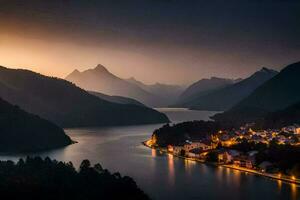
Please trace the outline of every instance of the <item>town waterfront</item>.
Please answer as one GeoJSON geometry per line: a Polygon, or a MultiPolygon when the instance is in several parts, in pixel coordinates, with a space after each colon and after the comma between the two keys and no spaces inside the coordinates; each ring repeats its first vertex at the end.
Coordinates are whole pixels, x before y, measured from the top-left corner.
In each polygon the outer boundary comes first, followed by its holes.
{"type": "MultiPolygon", "coordinates": [[[[246,200],[259,199],[289,199],[296,200],[300,198],[300,188],[295,184],[290,184],[235,170],[221,167],[216,167],[200,163],[190,160],[181,159],[144,146],[140,142],[147,140],[151,135],[153,130],[161,126],[161,124],[149,125],[118,127],[96,128],[66,129],[66,133],[72,137],[78,143],[65,148],[40,154],[42,156],[49,156],[58,160],[71,161],[77,167],[83,159],[88,159],[93,163],[100,162],[103,166],[111,171],[118,171],[124,175],[128,175],[134,178],[140,187],[154,199],[164,199],[168,198],[175,199],[242,199],[246,200]]],[[[173,122],[177,122],[196,119],[207,119],[214,112],[193,111],[178,109],[159,109],[168,115],[173,122]]],[[[0,159],[10,159],[15,160],[26,155],[12,156],[2,155],[0,159]]]]}

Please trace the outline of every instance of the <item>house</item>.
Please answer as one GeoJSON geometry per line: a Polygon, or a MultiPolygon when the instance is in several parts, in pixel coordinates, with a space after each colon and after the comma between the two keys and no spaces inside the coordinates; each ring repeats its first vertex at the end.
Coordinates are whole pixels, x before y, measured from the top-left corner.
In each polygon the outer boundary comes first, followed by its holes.
{"type": "Polygon", "coordinates": [[[168,152],[169,152],[173,153],[174,149],[175,148],[171,145],[168,145],[167,148],[168,152]]]}
{"type": "Polygon", "coordinates": [[[292,126],[283,127],[282,130],[282,131],[291,133],[298,134],[300,133],[300,130],[298,125],[294,125],[292,126]]]}
{"type": "Polygon", "coordinates": [[[218,154],[218,162],[227,163],[225,164],[230,163],[231,163],[233,159],[233,157],[226,151],[219,151],[218,154]]]}
{"type": "Polygon", "coordinates": [[[211,149],[211,146],[201,142],[192,142],[190,143],[186,143],[183,147],[183,149],[187,152],[188,152],[193,149],[199,148],[203,150],[206,150],[211,149]]]}
{"type": "Polygon", "coordinates": [[[206,150],[204,150],[200,148],[196,148],[191,150],[187,153],[188,158],[189,157],[194,158],[203,158],[206,154],[208,151],[206,150]]]}
{"type": "Polygon", "coordinates": [[[251,140],[255,142],[256,143],[264,143],[265,141],[263,137],[257,134],[253,134],[255,135],[252,135],[251,140]]]}
{"type": "Polygon", "coordinates": [[[254,165],[253,161],[246,156],[238,156],[233,159],[233,164],[239,167],[244,167],[250,169],[252,169],[254,165]]]}
{"type": "Polygon", "coordinates": [[[183,146],[176,146],[168,145],[167,150],[168,148],[168,152],[173,153],[175,155],[180,155],[183,149],[183,146]]]}
{"type": "Polygon", "coordinates": [[[277,137],[276,138],[279,144],[285,144],[286,142],[286,137],[282,135],[277,135],[277,137]]]}
{"type": "Polygon", "coordinates": [[[267,136],[268,132],[266,131],[259,131],[261,132],[258,132],[255,134],[261,137],[264,138],[267,136]]]}
{"type": "Polygon", "coordinates": [[[236,150],[228,150],[222,149],[217,151],[218,157],[218,161],[224,163],[229,164],[227,163],[232,163],[235,157],[236,157],[240,156],[240,152],[236,150]]]}
{"type": "Polygon", "coordinates": [[[182,149],[183,151],[183,146],[172,146],[172,151],[169,152],[171,152],[175,155],[181,155],[182,149]]]}

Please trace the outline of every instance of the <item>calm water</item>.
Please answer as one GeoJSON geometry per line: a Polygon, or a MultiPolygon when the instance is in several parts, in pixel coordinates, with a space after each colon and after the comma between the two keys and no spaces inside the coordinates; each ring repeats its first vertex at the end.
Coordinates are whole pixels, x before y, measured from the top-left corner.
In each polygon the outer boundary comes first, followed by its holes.
{"type": "MultiPolygon", "coordinates": [[[[83,159],[90,159],[93,163],[100,162],[103,166],[111,171],[119,171],[124,175],[128,175],[134,178],[140,187],[150,195],[154,199],[215,199],[226,199],[261,200],[276,199],[280,200],[285,199],[300,199],[300,188],[293,184],[289,184],[233,170],[215,167],[176,158],[169,155],[163,155],[156,151],[144,147],[140,142],[149,138],[153,130],[162,125],[144,125],[140,126],[101,128],[66,129],[67,134],[79,143],[66,147],[66,148],[44,153],[40,156],[49,156],[58,160],[72,161],[77,167],[83,159]]],[[[175,122],[198,119],[207,119],[213,112],[191,111],[179,109],[160,109],[164,112],[175,122]]],[[[9,159],[16,160],[23,155],[15,156],[6,156],[2,155],[0,159],[9,159]]]]}

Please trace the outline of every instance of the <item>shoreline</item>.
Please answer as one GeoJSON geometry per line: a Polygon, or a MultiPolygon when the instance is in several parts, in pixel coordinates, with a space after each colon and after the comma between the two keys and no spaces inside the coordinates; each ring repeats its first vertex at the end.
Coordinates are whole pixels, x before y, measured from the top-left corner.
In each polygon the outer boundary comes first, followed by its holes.
{"type": "Polygon", "coordinates": [[[295,184],[299,186],[300,186],[300,179],[295,179],[295,180],[279,175],[267,173],[260,172],[256,170],[240,167],[235,166],[231,165],[221,164],[209,162],[195,158],[193,158],[182,156],[176,155],[171,153],[166,150],[159,147],[152,147],[146,144],[146,141],[141,143],[143,144],[143,145],[151,149],[159,150],[160,151],[166,154],[169,154],[179,158],[193,161],[203,164],[209,165],[217,167],[222,167],[226,168],[240,171],[245,173],[249,173],[267,178],[274,180],[282,181],[286,183],[295,184]]]}

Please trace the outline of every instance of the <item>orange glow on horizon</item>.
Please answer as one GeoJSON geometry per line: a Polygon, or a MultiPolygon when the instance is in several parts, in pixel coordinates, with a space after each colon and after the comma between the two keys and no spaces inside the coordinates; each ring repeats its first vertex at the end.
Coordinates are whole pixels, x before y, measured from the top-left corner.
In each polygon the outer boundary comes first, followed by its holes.
{"type": "MultiPolygon", "coordinates": [[[[143,53],[139,52],[135,49],[130,50],[130,49],[123,47],[118,47],[118,48],[107,45],[94,45],[96,46],[78,44],[66,39],[64,40],[56,40],[52,38],[46,38],[38,39],[31,37],[21,37],[15,33],[7,34],[0,31],[0,65],[9,68],[19,68],[31,70],[46,75],[64,78],[74,70],[77,69],[81,71],[96,67],[99,64],[104,65],[110,72],[119,77],[125,79],[133,77],[146,83],[147,84],[153,84],[157,82],[179,84],[185,84],[186,80],[181,80],[182,76],[178,76],[176,70],[170,71],[167,66],[175,66],[171,58],[169,60],[167,55],[154,57],[149,53],[143,53]],[[170,78],[172,77],[177,79],[167,80],[166,77],[170,78]],[[154,81],[153,77],[157,78],[154,81]],[[170,74],[174,73],[171,77],[170,74]]],[[[193,82],[189,78],[188,82],[193,82]]]]}

